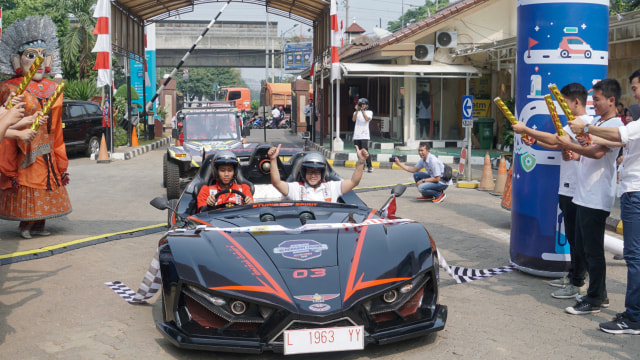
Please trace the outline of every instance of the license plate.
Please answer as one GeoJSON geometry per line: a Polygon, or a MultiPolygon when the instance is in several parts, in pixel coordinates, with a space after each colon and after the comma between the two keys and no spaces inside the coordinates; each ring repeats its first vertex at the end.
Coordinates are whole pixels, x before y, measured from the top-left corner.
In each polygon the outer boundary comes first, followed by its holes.
{"type": "Polygon", "coordinates": [[[344,327],[324,328],[297,330],[289,330],[284,332],[284,355],[307,353],[312,353],[353,350],[360,350],[364,349],[364,330],[363,326],[353,326],[351,327],[344,327]]]}

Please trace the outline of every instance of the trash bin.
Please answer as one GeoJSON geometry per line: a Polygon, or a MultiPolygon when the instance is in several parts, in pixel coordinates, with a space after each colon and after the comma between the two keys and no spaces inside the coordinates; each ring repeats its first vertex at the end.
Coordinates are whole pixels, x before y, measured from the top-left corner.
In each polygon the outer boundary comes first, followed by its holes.
{"type": "Polygon", "coordinates": [[[480,117],[474,125],[473,133],[477,136],[480,143],[480,149],[491,149],[493,145],[493,124],[495,120],[493,118],[485,117],[480,117]]]}

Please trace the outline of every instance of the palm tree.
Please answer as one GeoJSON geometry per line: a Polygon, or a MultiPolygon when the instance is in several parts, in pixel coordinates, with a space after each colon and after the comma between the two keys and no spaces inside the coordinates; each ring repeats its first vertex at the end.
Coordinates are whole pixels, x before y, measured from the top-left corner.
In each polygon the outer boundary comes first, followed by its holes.
{"type": "MultiPolygon", "coordinates": [[[[95,42],[95,36],[91,34],[95,26],[96,20],[93,16],[93,11],[96,3],[95,0],[50,0],[49,5],[53,8],[55,12],[69,15],[71,19],[71,25],[66,33],[60,40],[60,45],[62,62],[65,70],[77,68],[77,79],[84,79],[89,77],[95,57],[91,52],[95,42]]],[[[69,75],[66,70],[65,74],[69,75]]]]}

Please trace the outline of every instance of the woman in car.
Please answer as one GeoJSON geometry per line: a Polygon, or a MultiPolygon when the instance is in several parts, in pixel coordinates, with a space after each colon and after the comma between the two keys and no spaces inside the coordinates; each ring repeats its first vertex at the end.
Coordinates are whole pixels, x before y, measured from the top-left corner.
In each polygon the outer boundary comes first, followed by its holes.
{"type": "Polygon", "coordinates": [[[220,151],[215,156],[212,162],[212,174],[214,179],[212,184],[207,184],[203,185],[198,194],[197,199],[198,212],[207,211],[222,207],[229,207],[237,205],[249,204],[253,203],[253,198],[249,186],[245,184],[238,184],[236,181],[239,169],[239,162],[235,154],[229,151],[220,151]]]}

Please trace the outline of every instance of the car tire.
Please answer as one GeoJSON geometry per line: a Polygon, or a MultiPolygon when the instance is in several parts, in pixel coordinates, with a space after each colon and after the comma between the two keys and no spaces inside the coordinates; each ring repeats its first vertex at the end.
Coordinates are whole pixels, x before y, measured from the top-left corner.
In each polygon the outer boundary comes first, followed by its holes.
{"type": "Polygon", "coordinates": [[[178,199],[180,195],[180,165],[172,161],[167,161],[167,181],[166,179],[167,199],[169,200],[174,199],[178,199]]]}
{"type": "Polygon", "coordinates": [[[100,143],[97,137],[95,136],[94,136],[90,138],[86,152],[86,156],[91,157],[92,154],[96,154],[96,156],[98,155],[100,147],[100,143]]]}
{"type": "Polygon", "coordinates": [[[172,228],[175,224],[176,223],[174,214],[177,209],[178,201],[178,199],[171,199],[168,204],[169,208],[167,212],[168,212],[168,220],[167,225],[168,223],[168,228],[172,228]]]}
{"type": "Polygon", "coordinates": [[[162,187],[165,188],[167,187],[167,168],[168,156],[166,152],[163,157],[163,172],[162,187]]]}
{"type": "Polygon", "coordinates": [[[563,58],[568,58],[569,56],[569,52],[566,50],[561,50],[560,55],[563,58]]]}
{"type": "Polygon", "coordinates": [[[584,54],[585,58],[587,58],[587,59],[591,58],[592,54],[592,52],[588,50],[586,50],[584,54]]]}

